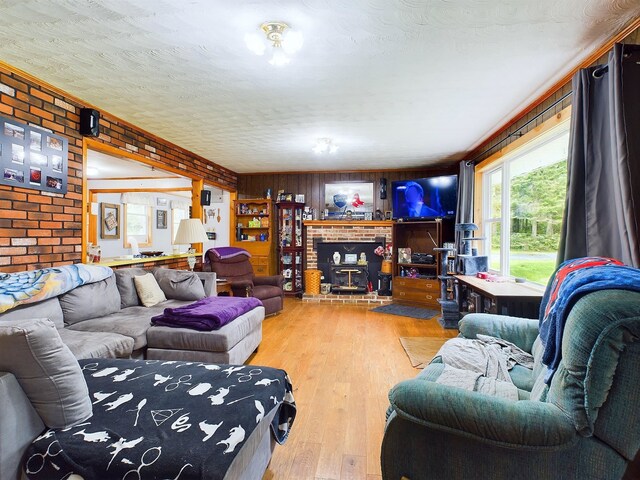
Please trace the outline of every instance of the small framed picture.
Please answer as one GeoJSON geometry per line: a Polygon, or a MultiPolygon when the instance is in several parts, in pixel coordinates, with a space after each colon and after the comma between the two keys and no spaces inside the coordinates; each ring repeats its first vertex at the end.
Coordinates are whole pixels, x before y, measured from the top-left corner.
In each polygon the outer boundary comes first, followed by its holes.
{"type": "Polygon", "coordinates": [[[62,189],[62,178],[47,176],[46,179],[46,186],[53,189],[60,190],[62,189]]]}
{"type": "Polygon", "coordinates": [[[40,168],[36,167],[30,167],[30,184],[35,185],[41,185],[42,177],[42,173],[40,168]]]}
{"type": "Polygon", "coordinates": [[[392,211],[385,211],[385,220],[392,220],[392,211]]]}
{"type": "Polygon", "coordinates": [[[11,159],[13,163],[20,164],[24,164],[24,158],[25,154],[24,152],[24,148],[22,145],[12,144],[12,154],[11,159]]]}
{"type": "Polygon", "coordinates": [[[166,198],[156,198],[157,206],[159,206],[166,207],[168,204],[168,199],[166,198]]]}
{"type": "MultiPolygon", "coordinates": [[[[51,157],[51,161],[52,169],[57,172],[62,172],[63,167],[62,156],[56,155],[52,155],[51,157]]],[[[45,156],[45,160],[46,162],[46,158],[45,156]]]]}
{"type": "MultiPolygon", "coordinates": [[[[37,153],[31,152],[30,155],[31,165],[37,165],[35,166],[46,167],[48,164],[47,157],[48,156],[37,153]]],[[[60,164],[60,169],[56,171],[61,171],[61,166],[60,164]]]]}
{"type": "Polygon", "coordinates": [[[159,229],[167,229],[167,210],[157,210],[156,213],[156,228],[159,229]]]}
{"type": "Polygon", "coordinates": [[[4,168],[4,175],[3,177],[5,181],[20,183],[24,183],[24,172],[21,170],[12,169],[8,168],[4,168]]]}
{"type": "Polygon", "coordinates": [[[30,149],[36,151],[41,151],[42,147],[42,137],[41,133],[33,131],[30,131],[30,149]]]}
{"type": "Polygon", "coordinates": [[[4,129],[4,135],[8,137],[13,137],[19,139],[24,140],[25,136],[25,132],[24,128],[5,122],[4,129]]]}
{"type": "Polygon", "coordinates": [[[47,147],[48,147],[54,150],[62,151],[63,147],[63,142],[59,139],[55,137],[51,136],[47,136],[47,147]]]}
{"type": "Polygon", "coordinates": [[[101,225],[101,232],[100,239],[120,239],[120,227],[119,220],[120,206],[117,204],[101,203],[101,216],[102,220],[101,225]]]}
{"type": "Polygon", "coordinates": [[[372,221],[373,219],[373,212],[365,212],[364,215],[364,220],[367,221],[372,221]]]}
{"type": "Polygon", "coordinates": [[[295,197],[295,202],[300,203],[305,203],[305,195],[303,194],[296,194],[295,197]]]}

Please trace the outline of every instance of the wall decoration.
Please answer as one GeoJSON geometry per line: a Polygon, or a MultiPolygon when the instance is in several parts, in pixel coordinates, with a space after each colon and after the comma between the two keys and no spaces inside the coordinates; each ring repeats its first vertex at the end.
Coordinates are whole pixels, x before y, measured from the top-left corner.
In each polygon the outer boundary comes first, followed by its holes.
{"type": "Polygon", "coordinates": [[[166,198],[156,198],[157,206],[161,206],[166,207],[168,204],[168,199],[166,198]]]}
{"type": "Polygon", "coordinates": [[[101,216],[100,214],[101,221],[100,238],[103,239],[120,239],[120,204],[101,203],[101,216]]]}
{"type": "Polygon", "coordinates": [[[305,203],[305,195],[303,194],[296,194],[295,197],[295,202],[300,203],[305,203]]]}
{"type": "Polygon", "coordinates": [[[351,212],[351,218],[356,219],[363,219],[365,212],[373,212],[373,183],[363,182],[347,182],[343,183],[333,183],[325,184],[325,195],[324,200],[325,204],[325,208],[328,212],[329,217],[336,218],[346,218],[347,212],[351,212]]]}
{"type": "Polygon", "coordinates": [[[0,178],[0,184],[22,187],[64,194],[67,193],[68,161],[68,140],[64,137],[39,128],[2,117],[0,117],[0,170],[2,174],[0,178]]]}
{"type": "Polygon", "coordinates": [[[156,228],[159,229],[167,229],[167,210],[157,210],[156,213],[156,228]]]}

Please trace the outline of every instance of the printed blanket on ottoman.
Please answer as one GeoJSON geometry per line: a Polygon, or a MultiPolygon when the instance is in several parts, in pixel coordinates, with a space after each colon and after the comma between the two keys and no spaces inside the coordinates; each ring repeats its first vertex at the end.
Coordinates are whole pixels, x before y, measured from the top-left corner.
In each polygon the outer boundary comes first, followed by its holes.
{"type": "Polygon", "coordinates": [[[246,479],[261,478],[270,458],[272,441],[284,444],[296,413],[291,385],[285,371],[273,368],[162,361],[110,359],[79,360],[93,404],[93,415],[86,421],[68,429],[49,429],[33,441],[25,457],[24,469],[29,479],[36,480],[66,479],[72,474],[80,475],[86,480],[130,479],[246,479]]]}
{"type": "Polygon", "coordinates": [[[265,310],[260,301],[251,297],[207,297],[192,304],[177,308],[167,308],[162,315],[153,317],[152,326],[147,332],[147,359],[195,361],[210,363],[243,364],[257,348],[262,340],[262,324],[265,314],[265,310]]]}

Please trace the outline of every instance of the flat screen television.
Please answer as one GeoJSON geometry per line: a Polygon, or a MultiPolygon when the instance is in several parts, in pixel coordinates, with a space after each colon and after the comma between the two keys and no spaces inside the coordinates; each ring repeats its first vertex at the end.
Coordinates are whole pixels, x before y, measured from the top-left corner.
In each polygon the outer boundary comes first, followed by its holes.
{"type": "Polygon", "coordinates": [[[392,182],[392,207],[394,219],[411,220],[420,220],[440,218],[454,218],[456,214],[457,202],[457,175],[449,175],[392,182]]]}

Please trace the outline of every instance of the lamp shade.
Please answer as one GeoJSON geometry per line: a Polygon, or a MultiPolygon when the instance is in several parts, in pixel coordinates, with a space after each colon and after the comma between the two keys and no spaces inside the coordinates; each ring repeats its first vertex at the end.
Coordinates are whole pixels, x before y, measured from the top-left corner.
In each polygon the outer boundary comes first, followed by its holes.
{"type": "Polygon", "coordinates": [[[189,244],[206,242],[208,239],[203,225],[201,219],[181,219],[173,244],[189,244]]]}

